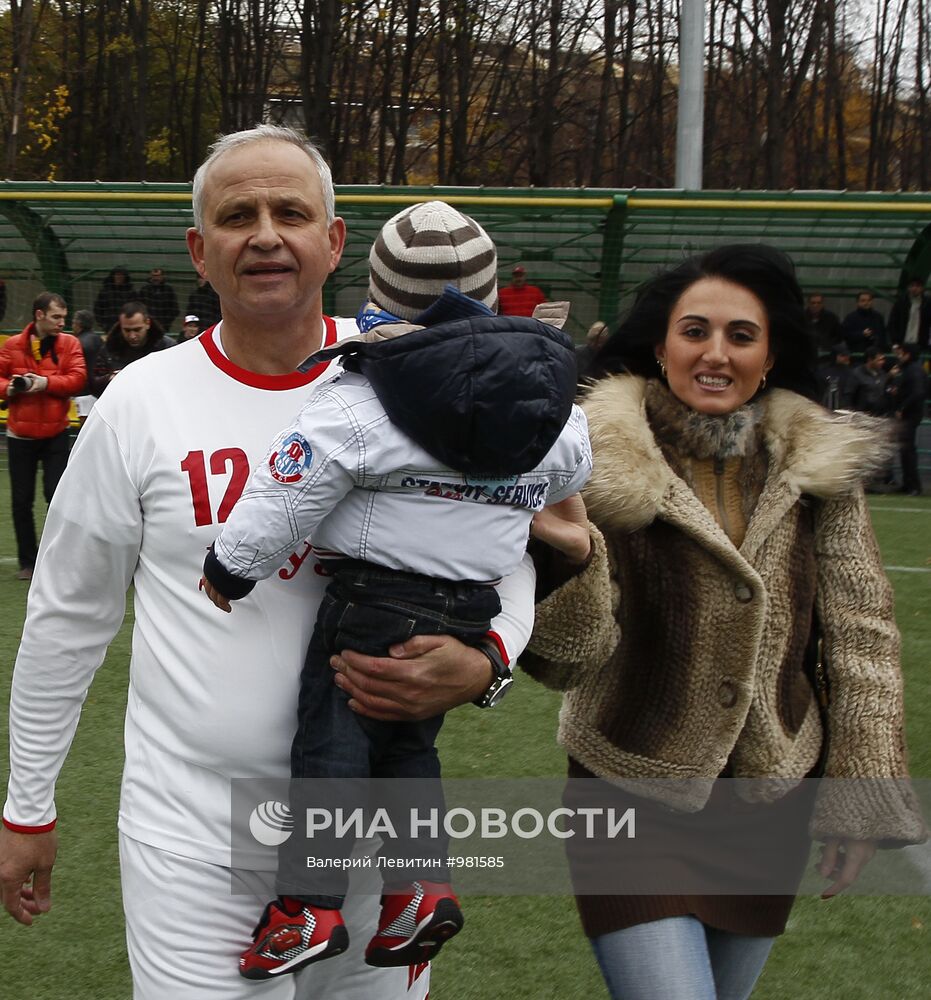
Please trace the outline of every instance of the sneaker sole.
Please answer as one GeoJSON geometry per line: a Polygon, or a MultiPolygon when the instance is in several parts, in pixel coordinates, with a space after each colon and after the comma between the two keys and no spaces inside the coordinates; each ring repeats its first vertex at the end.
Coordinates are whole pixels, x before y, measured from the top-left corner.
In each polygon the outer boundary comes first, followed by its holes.
{"type": "Polygon", "coordinates": [[[254,981],[261,981],[271,979],[281,975],[292,974],[298,971],[306,965],[333,957],[346,951],[349,944],[348,930],[344,927],[335,927],[327,943],[316,947],[321,950],[309,949],[273,970],[257,967],[250,969],[240,969],[240,974],[243,978],[254,981]]]}
{"type": "Polygon", "coordinates": [[[428,961],[435,957],[445,942],[457,934],[463,927],[464,919],[460,909],[452,900],[443,899],[437,906],[433,912],[421,922],[409,939],[397,945],[390,947],[382,946],[368,949],[364,960],[369,965],[382,968],[401,967],[428,961]]]}

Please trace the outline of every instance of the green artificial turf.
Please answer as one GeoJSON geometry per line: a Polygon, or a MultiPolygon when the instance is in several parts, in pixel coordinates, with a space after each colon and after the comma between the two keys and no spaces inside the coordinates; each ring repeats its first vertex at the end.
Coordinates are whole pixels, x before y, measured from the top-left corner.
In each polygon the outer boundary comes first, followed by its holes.
{"type": "MultiPolygon", "coordinates": [[[[30,927],[19,926],[0,911],[0,996],[6,1000],[128,1000],[132,993],[125,954],[116,837],[116,822],[122,761],[122,730],[130,649],[130,627],[124,624],[86,699],[78,732],[57,788],[60,848],[52,882],[53,910],[30,927]]],[[[4,468],[0,496],[0,645],[0,731],[3,789],[8,775],[7,710],[12,666],[24,619],[27,585],[14,579],[16,569],[6,476],[4,468]]]]}
{"type": "MultiPolygon", "coordinates": [[[[754,1000],[785,1000],[790,997],[823,1000],[902,1000],[931,997],[931,901],[925,896],[908,897],[800,898],[793,911],[787,932],[778,940],[754,995],[754,1000]]],[[[451,945],[434,962],[431,996],[443,1000],[504,995],[521,1000],[560,998],[567,1000],[601,1000],[608,997],[578,924],[572,899],[541,897],[465,899],[470,944],[493,961],[483,962],[466,948],[451,945]],[[509,948],[513,951],[503,965],[496,960],[509,948]]],[[[477,724],[472,713],[452,712],[440,737],[445,774],[461,778],[481,774],[501,776],[561,775],[566,763],[554,740],[559,697],[522,676],[519,689],[498,710],[484,714],[477,724]]],[[[931,572],[889,571],[895,589],[897,616],[902,631],[908,734],[912,774],[931,778],[931,572]]],[[[931,498],[876,497],[870,504],[886,565],[931,571],[931,498]]]]}
{"type": "MultiPolygon", "coordinates": [[[[29,929],[0,915],[0,996],[6,1000],[128,1000],[131,994],[124,952],[115,829],[130,630],[125,624],[89,694],[76,740],[58,787],[61,846],[53,882],[54,910],[29,929]]],[[[825,901],[801,898],[754,994],[755,1000],[783,1000],[790,997],[826,1000],[904,1000],[931,996],[931,905],[926,897],[881,898],[857,897],[825,901]]],[[[465,897],[466,931],[443,951],[433,966],[432,1000],[480,1000],[502,996],[517,1000],[601,1000],[608,996],[578,925],[572,898],[542,895],[517,897],[465,897]]],[[[554,741],[559,698],[522,676],[515,692],[494,712],[460,711],[451,714],[440,739],[445,771],[450,777],[558,777],[564,773],[565,759],[554,741]]],[[[891,571],[902,632],[908,726],[913,774],[931,778],[931,573],[891,571]]],[[[887,565],[931,569],[931,500],[884,497],[874,501],[875,521],[887,565]]],[[[26,585],[17,581],[5,467],[0,463],[0,704],[6,705],[13,660],[24,614],[26,585]]],[[[6,746],[6,710],[0,714],[0,745],[6,746]]],[[[6,750],[0,751],[0,778],[6,779],[6,750]]]]}

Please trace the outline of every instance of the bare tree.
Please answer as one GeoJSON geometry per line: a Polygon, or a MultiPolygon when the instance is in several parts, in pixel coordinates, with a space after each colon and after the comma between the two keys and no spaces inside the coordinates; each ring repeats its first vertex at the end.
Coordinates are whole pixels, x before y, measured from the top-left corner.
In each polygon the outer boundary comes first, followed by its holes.
{"type": "Polygon", "coordinates": [[[871,188],[887,186],[896,171],[897,163],[896,139],[900,84],[899,79],[910,0],[877,0],[876,4],[873,64],[871,77],[869,147],[867,169],[867,186],[871,188]]]}
{"type": "MultiPolygon", "coordinates": [[[[60,168],[66,177],[189,177],[213,131],[243,128],[263,119],[297,121],[324,146],[341,181],[404,183],[664,186],[673,180],[678,0],[343,0],[11,0],[0,19],[0,111],[7,173],[43,176],[60,168]]],[[[927,186],[931,181],[931,108],[929,104],[931,37],[928,0],[873,0],[871,21],[855,18],[853,0],[709,0],[705,135],[705,181],[717,187],[854,186],[927,186]]]]}
{"type": "Polygon", "coordinates": [[[46,6],[45,0],[40,0],[37,10],[31,0],[10,0],[9,6],[11,33],[10,42],[10,82],[6,97],[5,161],[6,177],[11,178],[15,177],[16,165],[31,57],[35,43],[37,30],[46,6]]]}
{"type": "Polygon", "coordinates": [[[340,26],[339,19],[340,3],[336,0],[304,0],[301,6],[301,32],[300,81],[306,131],[328,150],[333,146],[332,89],[337,40],[340,26]]]}
{"type": "Polygon", "coordinates": [[[218,30],[220,72],[219,77],[222,113],[220,123],[221,131],[231,131],[248,127],[264,119],[268,107],[269,85],[274,67],[281,55],[283,37],[278,28],[279,0],[218,0],[216,11],[218,30]]]}
{"type": "Polygon", "coordinates": [[[931,116],[929,116],[928,81],[927,75],[931,62],[931,26],[928,19],[931,14],[928,4],[919,2],[917,6],[917,32],[915,62],[915,132],[918,144],[917,165],[914,173],[918,188],[927,191],[931,185],[931,137],[928,132],[931,128],[931,116]]]}
{"type": "Polygon", "coordinates": [[[589,185],[600,186],[605,170],[605,153],[609,114],[609,108],[614,91],[616,50],[620,5],[619,0],[605,0],[603,15],[603,40],[602,67],[592,135],[591,166],[589,173],[589,185]]]}

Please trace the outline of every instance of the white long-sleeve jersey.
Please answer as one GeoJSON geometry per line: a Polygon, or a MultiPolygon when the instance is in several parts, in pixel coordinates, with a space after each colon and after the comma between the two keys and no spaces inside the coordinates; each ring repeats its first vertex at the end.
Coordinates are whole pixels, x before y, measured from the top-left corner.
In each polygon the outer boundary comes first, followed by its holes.
{"type": "MultiPolygon", "coordinates": [[[[220,326],[200,338],[152,355],[124,370],[109,387],[82,430],[47,516],[13,680],[10,714],[10,777],[3,821],[13,828],[40,828],[55,821],[54,786],[72,740],[87,689],[123,619],[127,586],[135,587],[135,619],[125,734],[126,757],[118,825],[131,838],[181,855],[227,866],[230,862],[230,777],[244,776],[287,777],[302,662],[326,579],[316,573],[308,542],[283,555],[276,576],[230,618],[217,610],[197,588],[204,554],[228,516],[273,435],[292,418],[324,371],[269,377],[238,369],[219,348],[220,326]]],[[[522,652],[532,626],[533,572],[528,560],[499,587],[504,611],[492,624],[511,658],[522,652]]],[[[271,871],[276,866],[275,851],[256,844],[254,855],[237,854],[242,865],[271,871]]],[[[327,345],[356,331],[354,322],[325,320],[327,345]]]]}
{"type": "Polygon", "coordinates": [[[592,459],[585,414],[575,405],[556,442],[535,469],[504,479],[472,477],[446,467],[391,422],[368,379],[359,373],[342,372],[318,387],[292,423],[278,435],[220,533],[215,552],[222,565],[234,575],[253,580],[269,577],[302,539],[310,537],[316,554],[365,560],[386,567],[444,579],[494,582],[516,570],[525,551],[533,513],[580,490],[591,473],[592,459]]]}

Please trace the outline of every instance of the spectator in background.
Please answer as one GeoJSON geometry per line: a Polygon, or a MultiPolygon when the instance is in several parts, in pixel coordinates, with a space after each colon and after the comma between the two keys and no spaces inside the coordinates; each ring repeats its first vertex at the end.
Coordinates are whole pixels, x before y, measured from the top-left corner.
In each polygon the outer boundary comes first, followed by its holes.
{"type": "Polygon", "coordinates": [[[165,335],[160,324],[150,316],[144,303],[132,300],[122,307],[117,322],[109,332],[102,348],[99,352],[90,384],[94,396],[99,398],[115,375],[128,365],[151,353],[174,346],[175,342],[165,335]]]}
{"type": "MultiPolygon", "coordinates": [[[[875,347],[867,350],[864,363],[853,368],[853,390],[851,404],[852,409],[875,416],[887,416],[894,404],[893,397],[890,393],[891,378],[886,363],[886,356],[875,347]]],[[[866,491],[870,493],[888,492],[895,482],[891,458],[865,483],[866,491]]]]}
{"type": "Polygon", "coordinates": [[[852,353],[864,353],[870,346],[885,351],[888,347],[886,338],[885,323],[881,314],[873,308],[874,295],[868,291],[862,291],[857,295],[857,307],[845,317],[842,324],[842,336],[852,353]]]}
{"type": "Polygon", "coordinates": [[[540,304],[547,301],[547,297],[539,287],[527,283],[526,276],[526,269],[521,265],[516,265],[512,271],[512,278],[510,284],[499,288],[499,300],[498,313],[515,316],[532,316],[535,308],[540,304]]]}
{"type": "Polygon", "coordinates": [[[576,359],[577,377],[579,384],[585,379],[597,353],[607,338],[610,332],[606,324],[599,320],[592,324],[587,332],[585,343],[575,348],[576,359]]]}
{"type": "Polygon", "coordinates": [[[113,268],[104,280],[95,300],[93,312],[99,328],[106,331],[112,328],[117,321],[121,307],[126,302],[137,298],[137,294],[132,284],[129,273],[124,267],[119,266],[113,268]]]}
{"type": "Polygon", "coordinates": [[[889,336],[892,344],[916,344],[922,350],[928,350],[931,334],[931,298],[925,293],[923,281],[914,277],[908,284],[906,293],[898,298],[894,304],[889,317],[889,336]]]}
{"type": "Polygon", "coordinates": [[[0,279],[0,321],[2,321],[5,315],[7,300],[7,293],[4,279],[0,279]]]}
{"type": "Polygon", "coordinates": [[[852,408],[855,383],[849,350],[841,342],[829,353],[827,362],[819,366],[815,373],[821,387],[821,400],[823,405],[832,410],[852,408]]]}
{"type": "Polygon", "coordinates": [[[89,310],[77,310],[72,319],[72,333],[78,340],[82,349],[87,377],[84,385],[75,397],[75,403],[79,419],[82,427],[96,400],[90,388],[90,380],[95,368],[97,357],[103,345],[103,338],[94,330],[94,314],[89,310]]]}
{"type": "Polygon", "coordinates": [[[835,347],[842,338],[840,318],[833,312],[824,308],[824,296],[819,292],[809,294],[805,311],[805,315],[809,330],[816,344],[819,354],[827,354],[835,347]]]}
{"type": "Polygon", "coordinates": [[[180,311],[176,294],[171,285],[166,282],[163,270],[159,268],[153,268],[148,279],[139,290],[138,299],[146,305],[149,316],[161,326],[163,332],[167,333],[180,311]]]}
{"type": "Polygon", "coordinates": [[[901,373],[898,378],[894,396],[895,415],[899,425],[900,443],[900,459],[902,470],[902,485],[899,492],[913,496],[921,496],[922,486],[918,467],[917,446],[917,430],[924,416],[928,391],[928,377],[920,363],[918,344],[909,343],[896,346],[895,351],[901,367],[901,373]]]}
{"type": "Polygon", "coordinates": [[[220,321],[221,317],[220,301],[217,293],[205,278],[197,276],[197,286],[190,294],[187,301],[187,313],[197,315],[200,321],[202,331],[214,325],[220,321]]]}
{"type": "Polygon", "coordinates": [[[33,319],[22,332],[9,338],[0,349],[0,395],[9,407],[7,442],[13,521],[19,565],[18,580],[31,580],[37,556],[37,540],[33,511],[36,477],[41,462],[43,473],[43,491],[46,502],[50,502],[66,466],[69,452],[69,420],[70,398],[84,387],[86,375],[80,343],[76,338],[63,332],[68,308],[60,295],[45,291],[33,302],[33,319]]]}
{"type": "Polygon", "coordinates": [[[178,343],[197,337],[202,330],[199,317],[193,313],[185,316],[181,331],[177,339],[178,343]]]}
{"type": "Polygon", "coordinates": [[[876,416],[881,416],[887,412],[886,384],[888,377],[885,366],[885,355],[875,347],[867,350],[864,362],[852,370],[851,408],[863,412],[876,416]]]}

